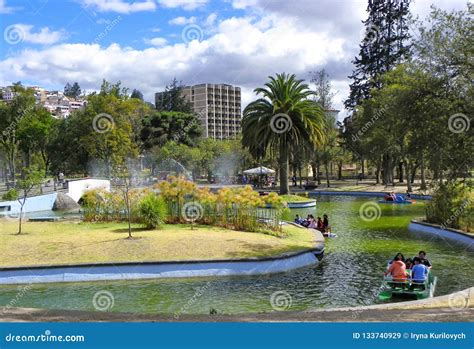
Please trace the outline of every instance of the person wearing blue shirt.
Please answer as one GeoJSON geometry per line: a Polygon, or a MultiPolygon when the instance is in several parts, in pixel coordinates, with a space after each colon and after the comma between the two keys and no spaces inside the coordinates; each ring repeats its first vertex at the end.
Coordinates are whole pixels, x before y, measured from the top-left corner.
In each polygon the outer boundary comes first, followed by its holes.
{"type": "Polygon", "coordinates": [[[424,265],[419,257],[416,257],[413,259],[414,265],[411,270],[411,274],[412,282],[415,283],[415,286],[424,288],[424,283],[426,280],[428,272],[428,269],[426,265],[424,265]]]}

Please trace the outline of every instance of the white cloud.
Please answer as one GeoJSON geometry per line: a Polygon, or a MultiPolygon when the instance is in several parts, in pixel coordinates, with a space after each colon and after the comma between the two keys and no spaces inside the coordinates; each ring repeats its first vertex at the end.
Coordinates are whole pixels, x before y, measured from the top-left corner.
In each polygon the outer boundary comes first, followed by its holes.
{"type": "Polygon", "coordinates": [[[155,0],[151,0],[135,1],[129,2],[122,0],[79,0],[85,6],[94,8],[98,11],[103,12],[114,12],[126,14],[136,12],[149,11],[154,11],[157,7],[155,0]]]}
{"type": "Polygon", "coordinates": [[[7,6],[6,1],[7,0],[0,0],[0,14],[9,14],[15,12],[18,8],[11,7],[7,6]]]}
{"type": "Polygon", "coordinates": [[[66,37],[65,31],[52,31],[47,27],[42,27],[39,31],[35,32],[32,31],[34,25],[22,24],[15,24],[9,26],[5,28],[4,33],[4,38],[8,43],[13,44],[17,44],[23,42],[35,44],[49,45],[54,44],[62,40],[66,37]]]}
{"type": "Polygon", "coordinates": [[[201,7],[205,6],[207,4],[208,0],[157,0],[160,4],[161,5],[166,8],[181,8],[185,10],[194,10],[201,7]]]}
{"type": "Polygon", "coordinates": [[[196,17],[192,16],[192,17],[187,18],[183,16],[179,16],[179,17],[174,18],[168,22],[169,24],[174,25],[183,25],[192,24],[196,22],[196,17]]]}
{"type": "Polygon", "coordinates": [[[258,4],[258,0],[233,0],[232,2],[232,6],[237,9],[244,9],[250,7],[257,6],[258,4]]]}
{"type": "Polygon", "coordinates": [[[167,41],[165,38],[159,37],[155,37],[157,38],[148,39],[144,39],[144,42],[147,44],[155,46],[162,46],[166,45],[167,41]]]}
{"type": "Polygon", "coordinates": [[[78,81],[84,89],[98,88],[103,77],[112,81],[121,80],[125,86],[141,89],[148,100],[152,100],[153,93],[163,87],[175,76],[185,83],[193,84],[203,82],[223,82],[241,86],[248,92],[267,81],[267,76],[283,71],[296,73],[301,77],[318,65],[323,65],[330,60],[336,60],[343,57],[342,42],[314,32],[298,30],[294,22],[267,20],[271,24],[270,28],[264,29],[259,28],[260,23],[250,18],[231,18],[219,22],[215,34],[200,42],[196,40],[186,43],[167,44],[164,38],[149,39],[148,43],[155,46],[140,50],[120,46],[116,44],[104,47],[94,44],[64,44],[36,50],[29,49],[21,51],[0,62],[0,75],[11,81],[32,80],[41,85],[62,84],[66,81],[78,81]]]}
{"type": "MultiPolygon", "coordinates": [[[[353,68],[351,61],[357,53],[360,39],[361,20],[365,18],[365,1],[349,2],[322,0],[323,5],[316,5],[310,0],[301,0],[298,6],[282,0],[271,0],[265,13],[260,13],[258,8],[247,8],[246,16],[221,19],[222,15],[209,14],[202,24],[206,31],[205,39],[200,41],[169,43],[164,37],[147,38],[146,43],[151,46],[144,49],[136,49],[115,44],[107,47],[91,44],[65,44],[35,49],[28,49],[11,53],[9,57],[0,62],[0,76],[2,81],[30,81],[46,87],[62,85],[67,81],[78,81],[84,89],[92,90],[99,88],[102,78],[112,81],[121,80],[125,86],[141,89],[147,100],[152,101],[154,92],[159,91],[175,77],[187,84],[208,83],[227,83],[242,86],[243,106],[255,98],[252,90],[266,82],[268,76],[281,72],[296,73],[299,78],[308,79],[310,71],[326,68],[336,92],[334,107],[343,110],[343,101],[348,95],[348,76],[353,68]],[[208,29],[205,23],[213,27],[208,29]]],[[[426,12],[427,6],[418,5],[415,11],[426,12]]],[[[252,0],[239,0],[241,5],[252,0]]],[[[176,7],[178,2],[183,6],[183,1],[173,1],[176,7]]],[[[179,38],[180,27],[174,37],[179,38]]],[[[464,0],[451,0],[457,4],[464,0]]]]}

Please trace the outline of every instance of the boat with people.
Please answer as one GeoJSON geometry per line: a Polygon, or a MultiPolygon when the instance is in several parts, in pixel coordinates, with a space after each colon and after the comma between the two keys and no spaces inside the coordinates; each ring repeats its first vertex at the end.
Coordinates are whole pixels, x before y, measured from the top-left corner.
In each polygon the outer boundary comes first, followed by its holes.
{"type": "Polygon", "coordinates": [[[318,216],[316,220],[313,215],[309,214],[306,219],[304,218],[300,218],[298,213],[295,218],[294,223],[309,229],[313,229],[317,230],[322,233],[323,236],[327,238],[334,238],[338,236],[331,232],[331,227],[329,224],[328,214],[323,214],[323,219],[318,216]]]}
{"type": "Polygon", "coordinates": [[[421,299],[429,298],[433,297],[435,290],[437,281],[437,277],[433,275],[432,271],[429,271],[427,279],[423,282],[420,283],[407,280],[402,283],[393,281],[392,278],[388,277],[384,278],[379,295],[379,300],[388,300],[393,298],[393,297],[421,299]]]}
{"type": "Polygon", "coordinates": [[[409,193],[405,195],[397,194],[394,192],[390,192],[385,195],[383,200],[379,200],[378,202],[380,203],[395,204],[412,204],[416,202],[415,200],[411,199],[411,197],[409,193]]]}
{"type": "Polygon", "coordinates": [[[380,290],[378,297],[381,301],[389,300],[395,297],[400,298],[422,299],[434,297],[437,282],[437,278],[433,273],[431,269],[431,262],[427,259],[425,251],[420,251],[417,257],[404,259],[403,254],[398,253],[393,260],[389,261],[380,290]]]}

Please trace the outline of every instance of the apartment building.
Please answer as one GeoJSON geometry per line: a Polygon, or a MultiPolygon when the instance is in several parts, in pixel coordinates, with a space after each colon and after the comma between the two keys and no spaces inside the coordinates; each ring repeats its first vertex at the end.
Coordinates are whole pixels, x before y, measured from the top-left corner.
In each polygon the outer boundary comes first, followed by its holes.
{"type": "MultiPolygon", "coordinates": [[[[191,104],[193,110],[198,116],[203,127],[203,137],[223,140],[224,139],[235,139],[241,130],[241,88],[226,84],[214,84],[204,83],[196,85],[183,87],[182,92],[183,97],[191,104]]],[[[164,94],[160,92],[155,94],[155,99],[158,103],[164,94]]]]}
{"type": "MultiPolygon", "coordinates": [[[[40,105],[47,109],[55,118],[65,118],[75,111],[84,108],[87,104],[86,100],[70,98],[66,96],[60,91],[48,91],[43,88],[36,86],[26,87],[33,91],[37,105],[40,105]]],[[[12,101],[17,94],[9,87],[0,87],[0,90],[2,94],[2,100],[6,102],[12,101]]]]}

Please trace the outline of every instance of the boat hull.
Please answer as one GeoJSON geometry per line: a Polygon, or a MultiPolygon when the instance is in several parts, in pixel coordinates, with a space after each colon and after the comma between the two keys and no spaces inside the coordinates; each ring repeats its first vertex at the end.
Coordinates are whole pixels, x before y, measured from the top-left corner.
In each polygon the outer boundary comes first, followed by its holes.
{"type": "Polygon", "coordinates": [[[430,298],[434,296],[434,294],[437,282],[437,277],[430,272],[428,275],[427,281],[423,284],[416,284],[409,281],[403,282],[394,282],[389,280],[385,280],[382,284],[380,293],[379,294],[379,300],[384,301],[394,298],[422,299],[430,298]]]}

